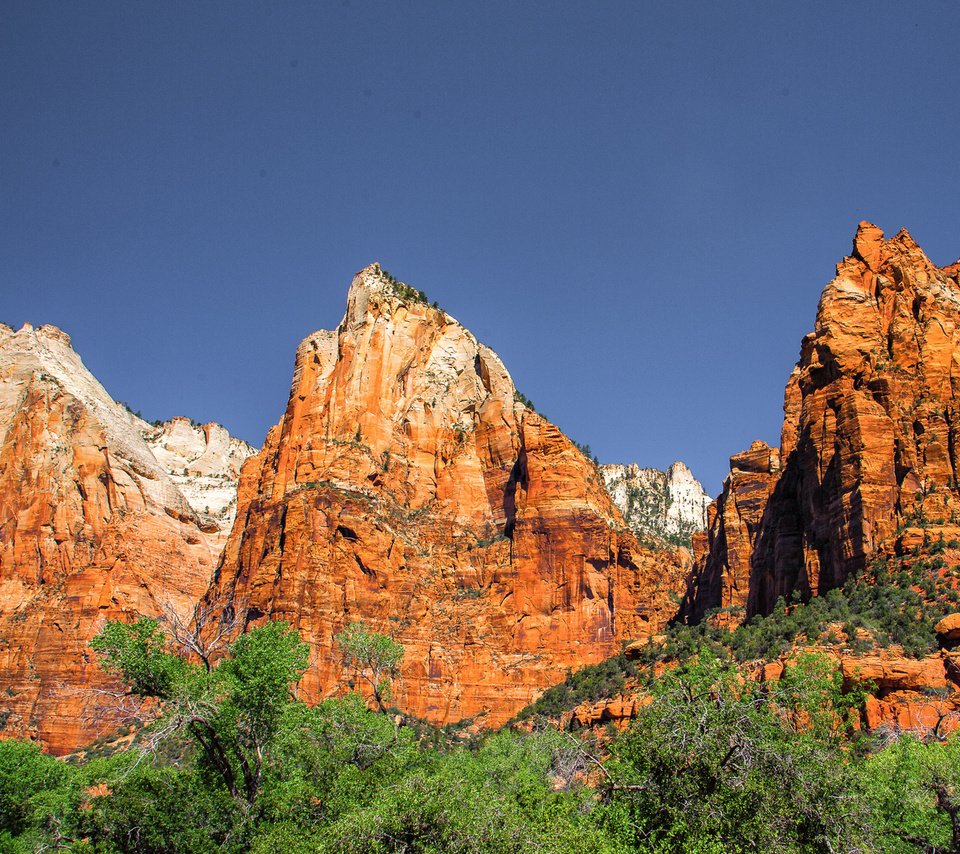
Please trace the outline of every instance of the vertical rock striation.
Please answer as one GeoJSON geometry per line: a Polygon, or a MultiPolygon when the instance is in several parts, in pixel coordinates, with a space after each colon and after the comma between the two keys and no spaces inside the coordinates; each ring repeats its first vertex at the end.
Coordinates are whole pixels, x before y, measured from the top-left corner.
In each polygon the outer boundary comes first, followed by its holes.
{"type": "Polygon", "coordinates": [[[209,596],[228,612],[240,612],[247,623],[267,618],[286,618],[311,644],[315,654],[301,689],[310,700],[341,690],[346,678],[337,664],[332,637],[348,623],[360,619],[400,640],[408,650],[395,700],[407,711],[439,723],[480,716],[486,724],[500,724],[572,668],[603,659],[620,649],[621,640],[642,638],[659,629],[674,613],[686,570],[681,552],[642,550],[606,494],[600,471],[553,425],[518,402],[513,382],[499,358],[452,318],[372,264],[353,278],[344,319],[336,331],[311,334],[298,348],[289,402],[280,423],[270,431],[262,453],[245,461],[240,483],[238,517],[209,596]]]}

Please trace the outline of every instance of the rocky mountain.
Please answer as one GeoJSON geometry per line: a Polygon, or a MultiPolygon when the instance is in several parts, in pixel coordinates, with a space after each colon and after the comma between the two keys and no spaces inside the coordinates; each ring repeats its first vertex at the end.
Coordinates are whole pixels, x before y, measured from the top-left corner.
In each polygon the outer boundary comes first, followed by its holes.
{"type": "MultiPolygon", "coordinates": [[[[649,699],[647,670],[658,673],[706,648],[721,649],[740,665],[744,677],[771,685],[797,666],[804,651],[815,651],[823,667],[836,672],[845,691],[856,684],[864,693],[859,728],[943,735],[960,727],[960,434],[960,262],[938,269],[904,230],[889,240],[870,223],[860,223],[852,250],[821,295],[814,331],[803,339],[800,358],[786,386],[781,444],[775,449],[760,441],[732,457],[722,493],[708,508],[708,531],[693,535],[695,565],[679,617],[662,636],[627,646],[625,656],[645,663],[642,679],[624,669],[623,691],[613,696],[592,696],[556,720],[567,727],[625,727],[649,699]]],[[[615,468],[608,482],[621,503],[627,489],[615,468]]]]}
{"type": "Polygon", "coordinates": [[[642,541],[664,541],[689,547],[694,533],[706,530],[707,510],[711,500],[687,466],[681,462],[675,462],[666,471],[650,468],[641,468],[637,465],[606,464],[600,467],[607,490],[629,526],[642,541]]]}
{"type": "Polygon", "coordinates": [[[313,647],[314,659],[300,689],[311,700],[340,690],[348,678],[337,663],[333,635],[359,619],[403,642],[407,652],[395,699],[404,710],[439,723],[480,716],[487,725],[500,724],[568,671],[618,652],[622,641],[656,633],[673,616],[688,568],[683,551],[642,549],[605,490],[601,472],[559,429],[523,405],[503,362],[458,322],[373,264],[354,277],[340,327],[310,335],[298,348],[288,407],[259,455],[245,461],[240,482],[238,517],[208,597],[230,614],[240,613],[247,624],[269,618],[287,619],[313,647]]]}
{"type": "MultiPolygon", "coordinates": [[[[709,510],[709,533],[695,539],[698,562],[684,606],[684,617],[694,621],[716,606],[730,608],[736,618],[769,612],[778,596],[817,596],[869,571],[879,556],[925,558],[934,542],[946,547],[960,538],[960,306],[960,263],[938,269],[905,230],[886,240],[879,228],[864,221],[857,230],[851,255],[843,260],[821,296],[814,331],[803,339],[800,358],[787,383],[780,448],[770,448],[761,442],[730,458],[731,472],[718,499],[709,510]]],[[[955,584],[945,569],[930,584],[955,584]]]]}
{"type": "MultiPolygon", "coordinates": [[[[526,406],[499,357],[453,318],[375,264],[356,274],[339,328],[309,335],[297,350],[288,406],[259,453],[215,424],[199,426],[183,418],[152,426],[113,401],[81,362],[66,334],[53,327],[0,328],[0,735],[29,735],[60,753],[116,728],[124,713],[88,646],[105,620],[174,611],[186,620],[200,599],[241,628],[270,619],[287,619],[312,646],[313,660],[299,690],[310,701],[344,690],[351,676],[338,663],[335,635],[356,619],[401,641],[407,651],[394,699],[405,711],[440,724],[472,718],[488,726],[504,722],[567,672],[615,655],[626,641],[631,655],[674,642],[664,628],[678,615],[685,628],[721,608],[705,625],[733,626],[773,610],[779,598],[805,601],[856,580],[876,591],[896,576],[898,606],[909,619],[910,594],[936,607],[915,614],[936,627],[942,645],[917,652],[865,645],[856,625],[828,624],[814,641],[835,658],[841,674],[864,673],[879,686],[864,708],[864,724],[931,725],[960,709],[960,662],[957,608],[960,553],[960,263],[938,269],[904,230],[888,240],[869,222],[859,225],[853,248],[821,295],[815,326],[787,383],[780,447],[757,442],[732,458],[722,493],[712,504],[682,462],[663,472],[631,466],[597,466],[555,426],[526,406]],[[692,536],[694,558],[677,546],[692,536]]],[[[627,719],[643,700],[641,693],[584,705],[570,717],[586,725],[627,719]]],[[[758,666],[757,679],[778,679],[791,660],[787,652],[758,666]]]]}
{"type": "MultiPolygon", "coordinates": [[[[87,646],[106,619],[159,614],[167,607],[186,618],[207,587],[225,536],[211,516],[199,514],[166,468],[176,459],[172,450],[162,465],[142,435],[147,430],[155,447],[165,442],[191,455],[198,444],[173,440],[184,432],[178,423],[155,431],[115,402],[82,363],[66,334],[52,326],[16,330],[0,325],[0,734],[38,737],[52,752],[64,752],[115,728],[123,713],[119,699],[105,692],[111,687],[87,646]]],[[[207,454],[201,468],[222,485],[230,468],[207,454]]],[[[208,449],[223,437],[212,424],[205,431],[218,439],[206,442],[208,449]]],[[[221,506],[210,503],[229,516],[229,499],[221,506]]],[[[198,468],[202,453],[186,466],[198,468]]],[[[225,441],[235,455],[244,453],[225,441]]]]}

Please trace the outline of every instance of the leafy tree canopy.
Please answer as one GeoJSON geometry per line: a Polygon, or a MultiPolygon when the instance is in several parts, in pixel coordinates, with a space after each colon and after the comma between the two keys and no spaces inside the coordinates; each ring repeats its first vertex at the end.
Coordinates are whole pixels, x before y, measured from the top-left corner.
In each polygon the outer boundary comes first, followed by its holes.
{"type": "MultiPolygon", "coordinates": [[[[269,623],[239,638],[212,668],[182,658],[153,621],[108,626],[95,645],[102,659],[136,695],[151,699],[155,720],[137,735],[140,747],[105,758],[57,761],[27,742],[0,741],[0,851],[155,852],[558,852],[842,852],[944,852],[960,850],[960,738],[922,740],[890,733],[872,741],[852,727],[850,713],[863,697],[843,691],[836,671],[815,655],[794,660],[779,683],[767,685],[747,679],[732,663],[704,651],[648,683],[649,699],[627,731],[603,739],[533,723],[521,731],[479,734],[466,745],[435,737],[369,707],[358,693],[307,707],[293,691],[307,663],[307,649],[284,623],[269,623]],[[184,746],[176,752],[158,750],[163,738],[184,746]]],[[[344,632],[360,667],[389,674],[401,660],[398,650],[361,626],[344,632]]]]}
{"type": "Polygon", "coordinates": [[[335,636],[335,641],[340,652],[341,660],[345,667],[369,684],[375,701],[381,711],[386,711],[386,703],[392,699],[391,680],[397,674],[405,652],[403,645],[386,635],[368,630],[362,622],[353,622],[342,632],[335,636]]]}

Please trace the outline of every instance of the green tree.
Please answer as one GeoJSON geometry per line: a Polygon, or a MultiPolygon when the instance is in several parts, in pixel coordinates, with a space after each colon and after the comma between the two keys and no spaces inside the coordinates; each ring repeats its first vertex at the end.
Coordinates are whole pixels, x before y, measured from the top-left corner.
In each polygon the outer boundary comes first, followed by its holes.
{"type": "Polygon", "coordinates": [[[188,662],[174,652],[155,620],[141,619],[131,624],[112,622],[90,644],[100,656],[105,669],[118,675],[138,697],[161,700],[160,717],[153,727],[152,744],[176,733],[186,732],[200,751],[201,766],[218,776],[233,798],[252,807],[260,792],[262,777],[283,719],[293,703],[292,687],[300,678],[308,663],[308,648],[284,621],[269,622],[239,637],[230,648],[228,655],[212,668],[188,662]]]}
{"type": "Polygon", "coordinates": [[[98,840],[97,850],[135,854],[167,854],[171,852],[243,851],[246,832],[244,812],[221,786],[214,786],[194,767],[181,768],[140,762],[110,784],[110,791],[78,811],[79,836],[98,840]]]}
{"type": "Polygon", "coordinates": [[[282,835],[291,824],[301,828],[319,828],[337,820],[344,815],[380,799],[384,790],[396,784],[426,759],[418,748],[413,727],[396,727],[389,717],[369,709],[361,695],[351,693],[345,697],[326,700],[313,708],[299,703],[276,741],[275,755],[283,761],[274,761],[265,769],[263,793],[258,804],[264,825],[278,828],[275,832],[282,835]]]}
{"type": "Polygon", "coordinates": [[[583,784],[558,785],[557,774],[571,750],[569,739],[555,730],[528,736],[505,732],[491,737],[476,750],[458,749],[448,754],[432,753],[394,784],[381,788],[375,797],[339,818],[322,832],[320,850],[346,852],[471,852],[612,852],[616,849],[606,844],[601,831],[589,820],[593,794],[583,784]]]}
{"type": "Polygon", "coordinates": [[[121,676],[132,694],[164,700],[170,699],[181,686],[187,671],[186,661],[171,651],[168,639],[155,619],[142,618],[133,623],[109,621],[91,642],[91,646],[100,657],[105,670],[121,676]]]}
{"type": "Polygon", "coordinates": [[[386,703],[392,700],[392,680],[397,674],[404,655],[404,646],[385,634],[369,631],[362,622],[353,622],[342,632],[335,636],[335,641],[340,651],[340,658],[343,665],[369,684],[378,709],[383,712],[387,711],[386,703]]]}
{"type": "Polygon", "coordinates": [[[947,740],[925,743],[910,735],[904,735],[886,748],[869,757],[865,765],[865,775],[879,830],[882,851],[960,852],[960,738],[955,735],[947,740]]]}
{"type": "Polygon", "coordinates": [[[95,787],[107,780],[111,786],[131,767],[133,756],[119,756],[89,760],[78,766],[42,753],[39,745],[26,741],[0,740],[0,852],[28,852],[63,849],[78,850],[78,841],[87,836],[84,826],[95,787]]]}
{"type": "Polygon", "coordinates": [[[67,781],[72,769],[52,757],[42,754],[39,746],[31,742],[19,741],[0,741],[0,841],[4,835],[15,836],[22,834],[35,820],[39,800],[43,793],[57,790],[67,781]]]}

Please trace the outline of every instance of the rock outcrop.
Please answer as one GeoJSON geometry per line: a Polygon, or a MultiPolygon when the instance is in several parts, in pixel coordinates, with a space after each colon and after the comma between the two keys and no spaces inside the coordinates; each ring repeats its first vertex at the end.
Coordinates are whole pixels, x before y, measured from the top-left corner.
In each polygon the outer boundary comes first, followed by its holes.
{"type": "Polygon", "coordinates": [[[238,516],[209,597],[228,613],[241,613],[247,624],[267,618],[287,619],[313,646],[313,660],[300,689],[311,700],[342,690],[349,676],[338,665],[333,635],[357,619],[402,641],[407,651],[394,699],[403,710],[438,723],[477,717],[486,725],[500,724],[571,669],[603,659],[620,650],[621,642],[655,633],[673,616],[687,569],[683,552],[643,550],[610,500],[599,471],[559,429],[523,405],[501,360],[451,317],[373,264],[353,278],[345,317],[337,330],[316,332],[299,345],[288,407],[260,453],[243,463],[238,516]]]}
{"type": "Polygon", "coordinates": [[[750,449],[730,457],[730,472],[721,494],[707,509],[708,532],[693,535],[693,548],[698,563],[691,578],[693,585],[684,606],[684,615],[691,621],[699,621],[707,610],[719,607],[729,609],[734,614],[745,615],[751,588],[751,564],[755,542],[760,533],[769,501],[780,475],[780,452],[757,440],[750,449]]]}
{"type": "Polygon", "coordinates": [[[895,540],[911,527],[924,528],[913,538],[922,541],[931,523],[949,538],[956,531],[960,450],[960,266],[935,267],[905,230],[887,241],[875,225],[860,223],[852,255],[843,260],[821,296],[814,332],[803,338],[800,359],[787,384],[780,449],[771,449],[760,443],[731,459],[731,473],[709,513],[709,534],[695,539],[698,564],[684,606],[684,617],[695,621],[711,608],[728,607],[747,615],[769,612],[777,598],[799,592],[804,598],[822,593],[863,572],[880,548],[900,549],[895,540]]]}
{"type": "Polygon", "coordinates": [[[942,647],[951,648],[960,644],[960,613],[956,612],[947,615],[936,624],[935,630],[939,642],[942,647]]]}
{"type": "Polygon", "coordinates": [[[115,697],[100,692],[111,687],[87,645],[106,619],[158,614],[170,607],[186,618],[209,584],[223,537],[217,526],[199,516],[141,436],[142,423],[114,401],[84,366],[65,333],[49,325],[35,329],[28,325],[16,332],[0,325],[0,736],[27,736],[39,739],[51,752],[63,753],[115,728],[122,712],[115,697]]]}
{"type": "Polygon", "coordinates": [[[185,417],[176,417],[159,425],[141,422],[137,425],[148,447],[193,509],[206,529],[216,526],[217,532],[212,538],[219,552],[233,526],[237,503],[237,486],[243,462],[257,451],[251,445],[230,435],[226,428],[216,423],[198,424],[185,417]]]}
{"type": "Polygon", "coordinates": [[[690,546],[692,535],[705,531],[707,523],[707,509],[711,500],[687,466],[678,460],[665,471],[651,468],[641,468],[637,465],[607,464],[600,467],[608,492],[629,526],[642,541],[665,541],[677,545],[690,546]]]}
{"type": "Polygon", "coordinates": [[[593,702],[585,702],[577,706],[571,711],[563,714],[557,722],[560,729],[567,730],[588,730],[605,729],[611,726],[618,730],[626,730],[642,708],[650,703],[652,699],[648,693],[635,686],[633,690],[628,690],[613,697],[593,702]]]}

